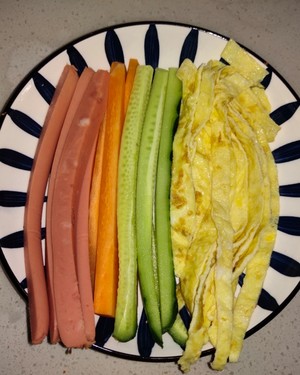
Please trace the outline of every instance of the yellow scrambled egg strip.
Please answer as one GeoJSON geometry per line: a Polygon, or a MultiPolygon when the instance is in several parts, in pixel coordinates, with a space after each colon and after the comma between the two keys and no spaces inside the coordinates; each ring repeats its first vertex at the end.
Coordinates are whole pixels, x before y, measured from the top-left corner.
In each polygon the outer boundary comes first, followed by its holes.
{"type": "Polygon", "coordinates": [[[186,373],[201,354],[203,345],[209,340],[216,350],[211,367],[218,370],[223,369],[228,360],[237,361],[241,350],[244,337],[259,296],[268,266],[275,239],[279,210],[278,185],[276,169],[268,143],[273,141],[279,129],[269,117],[270,103],[260,83],[267,73],[261,66],[233,41],[229,41],[221,55],[230,65],[225,65],[218,61],[211,61],[197,68],[187,59],[179,69],[179,77],[182,81],[184,90],[178,130],[174,139],[171,196],[171,227],[175,270],[179,278],[178,293],[192,315],[185,351],[178,362],[182,371],[186,373]],[[236,296],[238,278],[245,271],[244,285],[236,296]]]}
{"type": "Polygon", "coordinates": [[[193,116],[198,98],[199,88],[199,84],[201,73],[192,63],[186,63],[179,72],[179,76],[182,81],[182,103],[179,124],[174,138],[173,147],[172,179],[170,196],[172,213],[171,218],[171,230],[175,272],[179,278],[182,274],[182,269],[185,263],[186,252],[192,240],[193,236],[196,205],[190,165],[189,161],[188,148],[192,124],[193,116]]]}
{"type": "Polygon", "coordinates": [[[253,83],[253,86],[260,82],[264,79],[268,72],[262,66],[257,63],[253,57],[249,55],[246,51],[237,44],[234,40],[230,39],[227,43],[223,51],[222,52],[221,57],[229,64],[234,68],[244,77],[249,81],[253,83]]]}
{"type": "MultiPolygon", "coordinates": [[[[251,129],[244,118],[237,112],[230,110],[229,113],[229,117],[232,133],[238,137],[247,155],[248,161],[248,181],[249,187],[246,192],[248,197],[248,211],[247,224],[244,231],[239,237],[235,239],[234,248],[234,257],[233,261],[234,273],[233,278],[237,279],[245,267],[245,265],[249,259],[247,256],[252,256],[254,253],[254,246],[257,241],[257,237],[256,236],[263,217],[264,202],[264,196],[261,192],[261,188],[267,184],[268,180],[266,166],[265,166],[261,148],[257,142],[254,132],[251,129]]],[[[228,109],[231,109],[230,104],[228,109]]]]}
{"type": "Polygon", "coordinates": [[[202,348],[209,340],[208,330],[212,322],[212,320],[215,315],[215,303],[214,294],[211,289],[214,284],[215,271],[213,259],[213,254],[211,257],[211,265],[206,268],[207,275],[201,279],[201,285],[197,290],[196,299],[197,299],[191,321],[185,350],[178,363],[183,372],[189,372],[191,364],[197,361],[201,354],[202,348]]]}
{"type": "Polygon", "coordinates": [[[233,235],[233,229],[230,216],[231,206],[230,198],[232,171],[232,152],[231,141],[227,119],[227,112],[225,103],[228,98],[224,98],[224,92],[222,91],[220,99],[216,94],[215,103],[215,107],[210,120],[212,129],[212,148],[211,152],[212,168],[212,217],[217,229],[217,247],[215,273],[215,286],[216,306],[218,321],[222,321],[222,324],[218,324],[216,348],[214,359],[211,366],[216,369],[221,369],[226,362],[229,355],[229,349],[226,343],[231,340],[232,324],[232,310],[233,302],[232,283],[233,235]]]}
{"type": "Polygon", "coordinates": [[[188,147],[189,162],[191,169],[192,180],[196,206],[194,225],[194,234],[192,240],[188,249],[187,249],[183,274],[181,278],[181,288],[188,310],[193,311],[197,289],[201,288],[200,283],[200,278],[204,279],[205,272],[209,258],[216,247],[216,229],[211,217],[211,163],[210,159],[211,149],[211,128],[209,120],[213,104],[212,95],[218,70],[210,67],[202,67],[201,74],[200,90],[197,103],[195,109],[190,141],[188,147]],[[194,264],[199,264],[199,267],[194,267],[194,264]],[[202,172],[200,176],[199,171],[200,168],[202,172]]]}
{"type": "MultiPolygon", "coordinates": [[[[262,193],[264,200],[264,210],[263,217],[259,232],[256,238],[257,245],[255,250],[246,265],[244,282],[234,306],[234,321],[230,355],[228,359],[232,362],[237,362],[242,349],[244,337],[250,322],[251,317],[257,303],[266,274],[275,240],[277,228],[279,211],[279,197],[277,171],[268,142],[268,138],[269,134],[266,133],[266,129],[261,121],[262,116],[252,117],[249,112],[244,114],[244,118],[248,118],[249,125],[255,133],[262,150],[260,154],[266,175],[265,176],[262,193]]],[[[247,106],[243,99],[243,105],[238,108],[242,111],[247,111],[247,106]]],[[[274,128],[274,133],[278,131],[276,123],[268,122],[274,128]]],[[[246,103],[251,103],[253,98],[250,93],[251,99],[246,103]]],[[[251,248],[249,252],[251,255],[251,248]]]]}

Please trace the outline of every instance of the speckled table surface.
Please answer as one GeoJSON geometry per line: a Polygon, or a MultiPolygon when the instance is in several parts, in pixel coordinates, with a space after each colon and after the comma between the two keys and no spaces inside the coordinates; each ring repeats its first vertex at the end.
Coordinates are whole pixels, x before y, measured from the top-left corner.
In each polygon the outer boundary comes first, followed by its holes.
{"type": "MultiPolygon", "coordinates": [[[[0,0],[0,107],[2,107],[14,88],[29,71],[46,56],[69,41],[94,30],[111,25],[127,22],[156,20],[177,22],[193,24],[232,37],[266,59],[292,86],[299,96],[300,90],[300,55],[299,34],[300,0],[191,0],[184,2],[176,0],[129,0],[125,1],[69,0],[52,1],[36,0],[25,1],[17,0],[0,0]]],[[[180,373],[174,363],[144,363],[125,360],[98,353],[92,350],[74,351],[72,355],[66,355],[64,349],[58,345],[53,347],[46,343],[32,347],[28,342],[25,303],[8,280],[2,268],[0,268],[0,375],[31,374],[45,375],[60,374],[146,374],[173,374],[180,373]]],[[[300,338],[299,321],[300,299],[298,294],[280,314],[262,329],[246,340],[239,363],[230,365],[222,372],[229,375],[240,374],[246,375],[259,374],[300,374],[300,338]]],[[[192,368],[190,374],[211,374],[214,372],[208,368],[208,358],[204,357],[192,368]]]]}

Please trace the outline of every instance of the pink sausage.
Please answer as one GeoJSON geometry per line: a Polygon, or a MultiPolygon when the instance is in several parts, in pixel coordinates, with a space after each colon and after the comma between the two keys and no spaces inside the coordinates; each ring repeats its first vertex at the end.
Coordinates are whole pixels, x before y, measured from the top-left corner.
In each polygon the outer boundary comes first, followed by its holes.
{"type": "Polygon", "coordinates": [[[52,201],[54,184],[53,183],[53,175],[57,168],[67,136],[69,130],[73,120],[74,116],[86,89],[94,73],[94,71],[90,68],[85,68],[79,79],[66,116],[57,145],[52,167],[52,173],[50,176],[48,190],[48,199],[46,209],[46,226],[47,230],[46,243],[46,273],[48,290],[49,306],[49,331],[50,341],[53,345],[59,341],[59,335],[56,316],[56,310],[54,301],[53,280],[53,267],[52,242],[51,231],[52,201]]]}
{"type": "Polygon", "coordinates": [[[77,274],[82,272],[88,280],[90,280],[89,269],[83,264],[76,262],[75,250],[76,246],[75,228],[76,224],[76,214],[80,198],[83,180],[88,162],[93,151],[93,146],[98,134],[99,127],[103,120],[106,108],[109,73],[104,71],[98,71],[93,76],[80,103],[67,136],[57,168],[53,173],[54,182],[52,198],[51,233],[53,264],[53,279],[54,297],[59,335],[62,342],[67,348],[88,347],[92,343],[87,339],[85,328],[86,323],[84,319],[77,274]]]}
{"type": "Polygon", "coordinates": [[[95,342],[95,328],[92,283],[91,285],[89,254],[89,221],[88,223],[89,215],[89,200],[93,167],[95,154],[97,143],[97,137],[95,140],[86,169],[82,184],[77,210],[75,210],[76,219],[75,220],[75,233],[76,237],[75,256],[76,266],[83,313],[87,341],[91,343],[95,342]]]}
{"type": "Polygon", "coordinates": [[[41,222],[44,198],[49,175],[58,139],[66,114],[70,102],[78,80],[78,76],[75,69],[68,64],[64,69],[57,85],[54,96],[49,108],[35,154],[33,166],[30,176],[24,215],[24,256],[25,266],[28,288],[28,302],[31,342],[34,344],[40,344],[48,334],[49,326],[49,314],[48,299],[45,274],[44,270],[41,237],[41,222]]]}

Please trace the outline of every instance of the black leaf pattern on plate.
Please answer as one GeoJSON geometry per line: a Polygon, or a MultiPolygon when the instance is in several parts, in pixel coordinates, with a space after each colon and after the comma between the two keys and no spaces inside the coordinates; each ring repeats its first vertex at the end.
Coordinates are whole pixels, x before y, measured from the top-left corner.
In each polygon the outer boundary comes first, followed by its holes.
{"type": "Polygon", "coordinates": [[[296,184],[283,185],[279,187],[279,190],[280,196],[293,197],[300,197],[300,183],[294,183],[296,184]]]}
{"type": "Polygon", "coordinates": [[[155,24],[150,24],[148,29],[145,35],[144,47],[145,53],[145,61],[146,65],[151,65],[154,69],[158,67],[159,61],[159,53],[160,51],[158,33],[155,24]]]}
{"type": "Polygon", "coordinates": [[[4,149],[0,149],[0,161],[7,165],[20,169],[30,171],[32,167],[33,161],[33,159],[21,153],[11,149],[2,148],[4,149]]]}
{"type": "Polygon", "coordinates": [[[143,309],[140,320],[138,329],[137,338],[138,349],[139,353],[142,358],[149,358],[151,354],[153,346],[154,346],[155,342],[151,334],[144,309],[143,309]]]}
{"type": "MultiPolygon", "coordinates": [[[[273,311],[279,307],[279,306],[275,298],[269,293],[264,289],[262,289],[259,297],[258,300],[257,304],[262,308],[269,311],[273,311]]],[[[242,287],[244,281],[245,275],[245,273],[242,273],[239,278],[238,282],[241,287],[242,287]]]]}
{"type": "Polygon", "coordinates": [[[269,66],[266,70],[268,71],[268,73],[265,77],[261,82],[262,86],[266,89],[269,85],[271,81],[272,77],[272,71],[270,67],[269,66]]]}
{"type": "Polygon", "coordinates": [[[124,63],[124,56],[123,49],[117,34],[116,33],[113,29],[109,29],[106,34],[104,43],[107,60],[111,66],[112,62],[117,62],[124,63]]]}
{"type": "MultiPolygon", "coordinates": [[[[20,248],[24,247],[24,234],[23,230],[19,230],[21,231],[14,232],[0,239],[0,243],[1,247],[6,248],[12,249],[16,248],[20,248]]],[[[41,229],[41,239],[45,239],[46,233],[46,228],[44,227],[42,228],[41,229]]]]}
{"type": "Polygon", "coordinates": [[[10,234],[2,238],[1,239],[0,241],[1,247],[6,248],[11,248],[9,249],[16,248],[20,248],[24,246],[24,241],[23,237],[24,235],[22,230],[10,234]]]}
{"type": "Polygon", "coordinates": [[[39,73],[37,71],[32,77],[36,88],[45,101],[50,105],[51,102],[55,91],[55,87],[44,77],[39,73]]]}
{"type": "Polygon", "coordinates": [[[100,316],[96,325],[96,345],[99,345],[100,347],[104,347],[104,346],[111,336],[113,332],[115,319],[111,317],[100,316]]]}
{"type": "Polygon", "coordinates": [[[7,112],[7,113],[15,124],[20,128],[30,135],[35,136],[33,137],[39,138],[42,128],[38,123],[29,116],[23,112],[15,109],[10,108],[7,112]]]}
{"type": "Polygon", "coordinates": [[[191,316],[186,306],[184,306],[179,310],[179,314],[187,330],[189,329],[191,321],[191,316]]]}
{"type": "Polygon", "coordinates": [[[27,287],[27,278],[25,277],[20,283],[21,288],[25,290],[27,287]]]}
{"type": "Polygon", "coordinates": [[[299,277],[300,275],[300,263],[288,256],[283,254],[276,251],[273,251],[270,262],[270,267],[271,267],[282,274],[289,277],[299,277]]]}
{"type": "MultiPolygon", "coordinates": [[[[0,206],[5,207],[20,207],[25,206],[27,194],[25,192],[15,191],[3,190],[1,191],[0,192],[0,206]]],[[[45,195],[44,200],[44,202],[47,202],[47,198],[45,195]]]]}
{"type": "Polygon", "coordinates": [[[20,207],[25,206],[26,200],[26,193],[22,192],[14,191],[2,190],[4,191],[0,191],[0,206],[5,207],[20,207]]]}
{"type": "Polygon", "coordinates": [[[67,48],[67,53],[69,57],[70,62],[77,70],[79,76],[87,66],[87,64],[84,58],[78,50],[72,45],[67,48]]]}
{"type": "Polygon", "coordinates": [[[226,65],[230,65],[229,64],[226,60],[221,57],[219,61],[224,64],[226,65]]]}
{"type": "Polygon", "coordinates": [[[179,65],[187,58],[194,62],[198,47],[198,44],[199,30],[195,28],[192,28],[189,33],[185,39],[185,40],[182,47],[179,60],[179,65]]]}
{"type": "Polygon", "coordinates": [[[280,216],[279,219],[278,226],[278,230],[279,230],[287,234],[293,235],[296,236],[300,236],[300,217],[288,216],[280,216]]]}
{"type": "Polygon", "coordinates": [[[270,114],[270,116],[276,124],[281,125],[290,119],[294,114],[299,107],[300,103],[300,102],[296,101],[295,102],[291,102],[281,106],[275,110],[270,114]]]}
{"type": "Polygon", "coordinates": [[[258,305],[262,308],[266,310],[272,311],[276,310],[279,306],[279,305],[275,298],[269,293],[264,289],[262,289],[261,293],[258,300],[258,305]]]}
{"type": "Polygon", "coordinates": [[[273,151],[273,155],[276,162],[277,163],[282,163],[292,161],[300,158],[300,140],[298,140],[284,145],[274,150],[273,151]]]}

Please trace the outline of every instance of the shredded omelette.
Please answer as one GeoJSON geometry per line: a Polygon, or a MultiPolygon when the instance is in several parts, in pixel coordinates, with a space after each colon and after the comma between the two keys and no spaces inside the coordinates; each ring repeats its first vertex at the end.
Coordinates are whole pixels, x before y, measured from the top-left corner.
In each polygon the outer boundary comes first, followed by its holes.
{"type": "Polygon", "coordinates": [[[267,72],[260,64],[234,41],[230,39],[221,55],[222,61],[212,60],[198,67],[188,59],[183,62],[178,71],[178,76],[182,83],[182,100],[178,128],[174,138],[171,192],[171,230],[175,272],[179,281],[178,285],[179,293],[192,317],[185,349],[178,363],[183,372],[188,372],[191,366],[200,356],[204,345],[209,341],[216,350],[210,366],[216,370],[222,370],[228,361],[236,363],[242,349],[244,337],[260,294],[269,264],[276,236],[279,212],[279,193],[277,171],[269,145],[275,138],[279,128],[270,117],[270,104],[261,83],[267,72]],[[242,288],[237,284],[241,273],[245,274],[242,288]]]}

